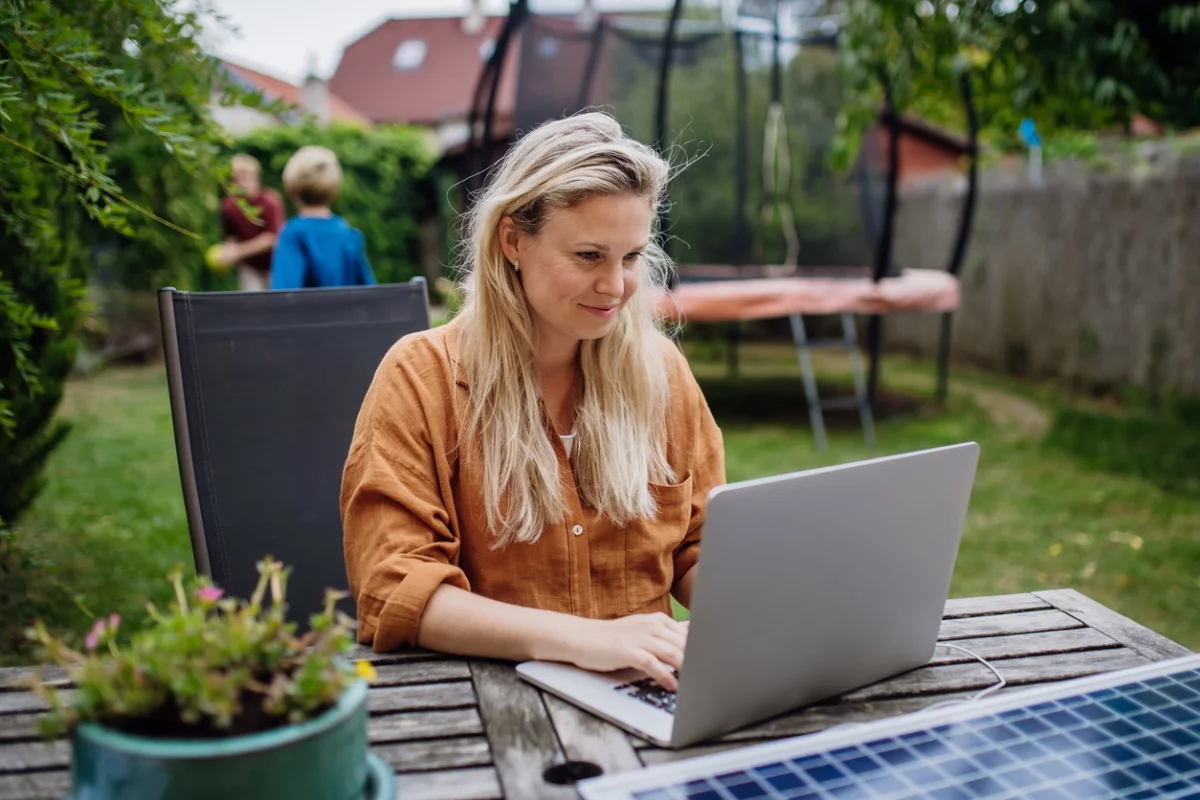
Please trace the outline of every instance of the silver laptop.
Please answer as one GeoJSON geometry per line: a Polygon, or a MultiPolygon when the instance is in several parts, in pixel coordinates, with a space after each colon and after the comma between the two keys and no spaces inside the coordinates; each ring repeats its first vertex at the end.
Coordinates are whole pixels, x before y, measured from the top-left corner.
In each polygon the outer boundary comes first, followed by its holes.
{"type": "Polygon", "coordinates": [[[558,662],[525,662],[516,667],[522,678],[663,747],[679,748],[872,683],[927,663],[933,654],[974,479],[979,450],[974,442],[722,486],[710,492],[699,571],[693,589],[690,629],[677,694],[662,690],[636,670],[597,674],[558,662]]]}

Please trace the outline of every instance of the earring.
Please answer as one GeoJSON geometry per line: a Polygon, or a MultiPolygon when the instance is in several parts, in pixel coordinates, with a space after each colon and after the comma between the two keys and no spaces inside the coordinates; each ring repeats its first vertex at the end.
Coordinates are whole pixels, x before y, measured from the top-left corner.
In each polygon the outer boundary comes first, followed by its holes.
{"type": "Polygon", "coordinates": [[[515,259],[513,263],[513,268],[516,272],[520,273],[519,263],[519,259],[515,259]]]}

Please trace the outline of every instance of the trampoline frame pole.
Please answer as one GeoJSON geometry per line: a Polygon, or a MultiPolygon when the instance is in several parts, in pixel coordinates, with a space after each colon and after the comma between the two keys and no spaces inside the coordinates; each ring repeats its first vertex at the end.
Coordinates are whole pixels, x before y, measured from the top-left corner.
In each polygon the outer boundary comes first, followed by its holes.
{"type": "MultiPolygon", "coordinates": [[[[899,165],[900,133],[900,118],[895,106],[891,83],[885,71],[881,69],[880,78],[884,93],[885,117],[889,134],[885,202],[883,225],[877,247],[873,278],[876,283],[886,276],[891,267],[895,217],[897,209],[897,192],[899,165]]],[[[876,403],[881,366],[882,330],[883,320],[881,315],[876,314],[869,317],[867,328],[867,344],[869,357],[868,400],[873,409],[876,403]]]]}
{"type": "MultiPolygon", "coordinates": [[[[657,92],[657,102],[655,128],[655,147],[661,153],[665,147],[667,110],[669,99],[668,86],[675,43],[675,34],[682,11],[684,0],[674,0],[665,35],[660,59],[657,92]]],[[[659,232],[662,237],[662,248],[669,258],[673,249],[669,235],[670,219],[667,202],[660,206],[658,217],[659,232]]],[[[672,275],[669,288],[673,288],[676,278],[672,275]]]]}
{"type": "MultiPolygon", "coordinates": [[[[967,191],[953,252],[947,270],[951,274],[957,276],[961,270],[972,229],[978,194],[978,122],[970,74],[964,71],[959,77],[960,92],[968,125],[968,154],[969,161],[967,191]]],[[[949,366],[951,346],[953,311],[942,314],[938,351],[938,368],[936,398],[938,403],[945,404],[948,394],[949,366]]]]}

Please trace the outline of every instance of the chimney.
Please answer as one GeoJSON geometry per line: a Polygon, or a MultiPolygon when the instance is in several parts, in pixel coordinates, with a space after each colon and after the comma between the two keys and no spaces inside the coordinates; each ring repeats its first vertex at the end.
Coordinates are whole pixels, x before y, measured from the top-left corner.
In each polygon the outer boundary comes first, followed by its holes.
{"type": "Polygon", "coordinates": [[[486,24],[486,17],[482,8],[482,0],[470,0],[470,6],[468,11],[462,21],[462,30],[464,34],[471,35],[478,35],[482,33],[486,24]]]}
{"type": "Polygon", "coordinates": [[[576,27],[581,31],[589,32],[595,29],[599,19],[599,15],[595,9],[593,0],[583,0],[583,6],[576,18],[576,27]]]}
{"type": "Polygon", "coordinates": [[[329,105],[329,94],[327,81],[309,73],[301,89],[301,105],[303,112],[316,118],[318,124],[325,125],[329,124],[331,117],[329,105]]]}
{"type": "Polygon", "coordinates": [[[316,118],[317,122],[322,125],[326,125],[330,122],[329,95],[327,81],[318,77],[318,57],[315,52],[309,53],[307,75],[301,88],[300,106],[303,112],[316,118]]]}

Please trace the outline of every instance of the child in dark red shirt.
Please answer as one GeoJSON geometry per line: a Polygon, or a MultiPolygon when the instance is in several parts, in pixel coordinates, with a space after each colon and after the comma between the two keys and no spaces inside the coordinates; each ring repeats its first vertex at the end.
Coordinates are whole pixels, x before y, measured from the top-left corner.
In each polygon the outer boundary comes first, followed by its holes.
{"type": "Polygon", "coordinates": [[[273,251],[285,218],[283,201],[278,192],[261,186],[261,166],[253,156],[240,154],[233,157],[232,176],[238,192],[222,199],[221,218],[225,244],[217,260],[223,265],[238,264],[239,288],[245,291],[264,291],[270,288],[270,274],[273,251]],[[239,198],[251,207],[258,209],[257,214],[248,216],[239,205],[239,198]]]}

